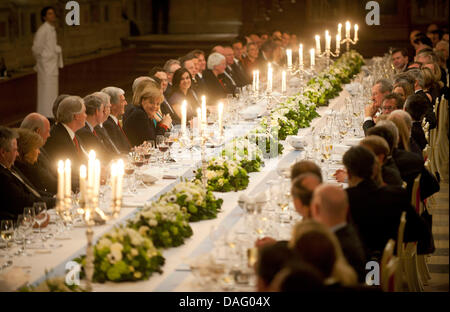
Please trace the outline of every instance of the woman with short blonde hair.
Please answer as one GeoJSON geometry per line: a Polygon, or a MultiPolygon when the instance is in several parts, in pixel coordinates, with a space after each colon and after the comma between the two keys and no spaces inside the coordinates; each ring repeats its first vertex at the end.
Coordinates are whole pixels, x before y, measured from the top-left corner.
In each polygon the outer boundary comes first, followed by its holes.
{"type": "Polygon", "coordinates": [[[160,109],[160,105],[163,100],[163,95],[161,89],[156,86],[152,83],[148,83],[145,81],[139,84],[133,97],[133,103],[134,107],[130,112],[128,116],[124,121],[123,125],[123,129],[129,140],[132,146],[138,146],[147,141],[155,141],[157,135],[163,135],[169,128],[171,124],[170,116],[168,117],[160,118],[158,115],[160,109]]]}
{"type": "Polygon", "coordinates": [[[411,133],[410,134],[410,129],[406,123],[404,118],[399,115],[395,114],[394,115],[390,114],[388,117],[388,120],[392,121],[396,126],[398,130],[399,135],[398,148],[406,151],[410,151],[410,147],[409,144],[411,133]]]}

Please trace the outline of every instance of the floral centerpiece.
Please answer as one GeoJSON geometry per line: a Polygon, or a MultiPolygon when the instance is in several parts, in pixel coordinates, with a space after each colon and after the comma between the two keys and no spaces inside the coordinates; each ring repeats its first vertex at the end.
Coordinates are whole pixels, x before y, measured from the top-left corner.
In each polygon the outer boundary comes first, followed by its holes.
{"type": "Polygon", "coordinates": [[[240,166],[245,169],[248,173],[253,172],[258,172],[263,162],[262,157],[263,157],[262,152],[255,143],[250,140],[241,137],[241,138],[234,139],[230,142],[226,144],[222,152],[222,156],[239,162],[240,166]]]}
{"type": "MultiPolygon", "coordinates": [[[[223,158],[213,158],[208,164],[205,174],[208,181],[208,186],[211,191],[223,192],[236,191],[246,189],[248,185],[249,181],[249,177],[247,171],[243,168],[236,162],[232,160],[228,160],[223,158]]],[[[202,177],[202,170],[200,167],[196,172],[196,179],[200,181],[202,177]]]]}
{"type": "Polygon", "coordinates": [[[189,221],[192,222],[216,218],[219,211],[222,205],[223,201],[222,199],[216,199],[212,191],[204,189],[200,182],[197,180],[193,182],[186,181],[178,183],[172,190],[160,197],[159,202],[164,204],[169,203],[174,203],[180,206],[181,208],[186,210],[189,216],[189,221]]]}
{"type": "MultiPolygon", "coordinates": [[[[109,232],[103,235],[94,247],[94,270],[93,281],[102,283],[106,281],[111,281],[115,282],[144,280],[149,278],[155,272],[162,272],[161,267],[165,261],[160,252],[154,246],[152,241],[134,229],[125,227],[115,227],[109,232]]],[[[86,257],[83,256],[74,260],[82,264],[82,277],[84,274],[84,269],[86,265],[86,257]]]]}
{"type": "Polygon", "coordinates": [[[189,216],[187,213],[185,208],[181,208],[176,202],[176,196],[172,195],[167,196],[172,198],[167,201],[158,201],[145,204],[143,209],[136,214],[129,222],[129,226],[137,230],[140,234],[145,236],[152,240],[154,245],[158,248],[164,247],[164,248],[180,246],[184,243],[184,239],[192,236],[193,232],[188,222],[189,216]]]}
{"type": "Polygon", "coordinates": [[[282,153],[284,149],[283,145],[279,141],[278,134],[279,120],[272,119],[271,122],[271,133],[269,134],[267,130],[267,126],[268,122],[267,117],[263,117],[261,124],[255,129],[249,132],[245,138],[255,143],[258,147],[262,153],[263,158],[272,158],[276,157],[282,153]]]}

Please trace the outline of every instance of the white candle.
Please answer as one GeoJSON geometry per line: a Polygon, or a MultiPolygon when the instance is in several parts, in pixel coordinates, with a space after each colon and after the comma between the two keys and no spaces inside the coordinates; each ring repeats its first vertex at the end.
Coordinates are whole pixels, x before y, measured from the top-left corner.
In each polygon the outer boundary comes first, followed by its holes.
{"type": "Polygon", "coordinates": [[[87,169],[85,165],[81,165],[80,168],[80,179],[79,183],[80,187],[80,198],[82,202],[85,202],[86,200],[86,185],[87,169]]]}
{"type": "Polygon", "coordinates": [[[61,159],[59,162],[58,160],[58,179],[57,198],[58,200],[62,200],[64,197],[64,191],[65,193],[64,184],[64,163],[61,159]]]}
{"type": "Polygon", "coordinates": [[[185,136],[186,134],[186,130],[187,112],[187,104],[186,100],[183,100],[181,108],[181,112],[182,116],[181,121],[181,132],[182,136],[185,136]]]}
{"type": "Polygon", "coordinates": [[[66,159],[65,163],[64,178],[65,182],[64,183],[65,193],[65,197],[71,197],[71,163],[70,159],[66,159]]]}
{"type": "Polygon", "coordinates": [[[286,72],[284,71],[282,71],[282,93],[285,93],[286,91],[286,72]]]}
{"type": "Polygon", "coordinates": [[[253,71],[253,78],[252,87],[252,91],[255,92],[256,90],[256,71],[253,71]]]}
{"type": "Polygon", "coordinates": [[[92,191],[94,184],[94,167],[96,156],[96,154],[94,150],[90,150],[88,158],[88,185],[87,185],[90,190],[91,191],[92,191]]]}
{"type": "Polygon", "coordinates": [[[111,168],[111,194],[112,200],[114,200],[116,199],[117,191],[117,165],[116,163],[112,163],[111,168]]]}
{"type": "Polygon", "coordinates": [[[325,32],[325,49],[328,51],[332,50],[331,49],[331,35],[330,37],[329,33],[327,29],[325,32]]]}
{"type": "Polygon", "coordinates": [[[219,102],[218,107],[218,120],[219,130],[220,136],[223,136],[223,126],[222,122],[223,118],[223,103],[221,102],[219,102]]]}
{"type": "Polygon", "coordinates": [[[336,51],[340,51],[340,44],[341,38],[340,34],[337,34],[336,37],[336,51]]]}
{"type": "Polygon", "coordinates": [[[339,37],[342,37],[342,32],[341,34],[342,29],[342,25],[340,22],[338,25],[338,33],[339,37]]]}
{"type": "Polygon", "coordinates": [[[351,25],[349,21],[347,21],[346,24],[346,38],[350,38],[350,31],[351,25]]]}
{"type": "Polygon", "coordinates": [[[200,98],[202,99],[201,110],[202,116],[201,114],[202,119],[201,117],[202,130],[206,130],[205,129],[207,123],[207,119],[206,102],[206,98],[204,95],[200,98]]]}
{"type": "Polygon", "coordinates": [[[300,44],[299,47],[299,65],[301,68],[304,64],[303,63],[303,44],[300,44]]]}
{"type": "Polygon", "coordinates": [[[272,82],[273,76],[273,71],[271,65],[271,63],[268,64],[267,85],[267,92],[272,92],[272,88],[273,84],[272,82]]]}
{"type": "Polygon", "coordinates": [[[320,37],[321,36],[317,35],[315,37],[316,46],[316,50],[319,55],[321,52],[320,37]]]}
{"type": "Polygon", "coordinates": [[[315,51],[314,49],[310,49],[310,63],[312,69],[315,65],[315,51]]]}
{"type": "Polygon", "coordinates": [[[123,184],[124,168],[124,163],[122,159],[119,159],[117,163],[117,177],[116,194],[116,198],[118,199],[122,199],[122,188],[123,184]]]}
{"type": "Polygon", "coordinates": [[[355,42],[358,41],[358,30],[359,28],[357,24],[355,24],[354,27],[355,34],[354,35],[354,40],[355,42]]]}
{"type": "Polygon", "coordinates": [[[286,51],[287,59],[287,64],[288,68],[291,68],[292,66],[292,51],[291,49],[287,49],[286,51]]]}
{"type": "Polygon", "coordinates": [[[256,70],[256,91],[259,92],[259,87],[260,81],[259,76],[260,78],[260,74],[259,70],[256,70]]]}
{"type": "Polygon", "coordinates": [[[196,127],[198,131],[198,135],[201,136],[201,129],[202,131],[201,122],[202,119],[201,114],[201,109],[199,108],[197,108],[197,118],[196,127]]]}
{"type": "Polygon", "coordinates": [[[100,180],[100,169],[101,171],[100,161],[97,159],[95,159],[94,170],[94,183],[93,194],[96,198],[97,197],[99,196],[100,180]]]}

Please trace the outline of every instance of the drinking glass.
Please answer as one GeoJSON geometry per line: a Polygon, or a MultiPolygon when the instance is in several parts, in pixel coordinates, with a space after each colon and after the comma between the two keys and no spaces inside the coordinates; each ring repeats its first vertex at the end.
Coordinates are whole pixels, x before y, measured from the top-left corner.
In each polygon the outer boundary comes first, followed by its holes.
{"type": "Polygon", "coordinates": [[[48,215],[47,208],[45,202],[37,202],[33,204],[34,216],[33,214],[34,222],[38,224],[39,230],[39,235],[41,239],[41,243],[40,248],[45,248],[44,240],[45,242],[45,240],[42,234],[42,226],[48,219],[48,215]]]}
{"type": "Polygon", "coordinates": [[[162,152],[162,160],[161,158],[162,163],[167,162],[166,152],[169,150],[169,146],[166,142],[166,137],[163,135],[157,135],[156,138],[156,143],[159,150],[160,151],[162,152]]]}
{"type": "Polygon", "coordinates": [[[27,235],[28,235],[32,225],[32,220],[30,220],[27,215],[26,217],[24,214],[19,214],[21,215],[18,215],[14,238],[15,242],[18,244],[22,243],[22,247],[19,247],[19,251],[15,254],[17,255],[21,255],[32,256],[32,254],[31,254],[26,251],[27,235]]]}
{"type": "Polygon", "coordinates": [[[13,257],[9,254],[9,243],[13,237],[14,231],[13,220],[9,219],[5,220],[0,221],[0,234],[2,239],[6,244],[5,251],[5,255],[8,259],[13,257]]]}

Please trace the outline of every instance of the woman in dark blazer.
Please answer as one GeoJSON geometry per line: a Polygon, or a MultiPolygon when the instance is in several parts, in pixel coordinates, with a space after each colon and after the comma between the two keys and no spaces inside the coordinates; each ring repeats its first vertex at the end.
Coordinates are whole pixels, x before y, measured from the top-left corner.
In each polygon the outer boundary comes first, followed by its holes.
{"type": "Polygon", "coordinates": [[[124,122],[123,129],[129,140],[132,146],[139,146],[145,141],[154,141],[157,135],[162,135],[169,128],[172,121],[169,114],[161,118],[158,114],[163,97],[161,90],[153,85],[147,85],[139,94],[135,94],[132,98],[137,100],[133,101],[134,109],[130,111],[128,118],[124,122]]]}
{"type": "Polygon", "coordinates": [[[188,70],[184,68],[179,68],[174,74],[172,82],[172,86],[171,93],[169,96],[169,103],[175,111],[180,120],[182,116],[181,113],[181,106],[183,101],[186,100],[187,104],[187,119],[188,121],[193,118],[196,114],[196,109],[200,107],[200,102],[197,94],[191,89],[192,83],[192,77],[188,70]]]}

